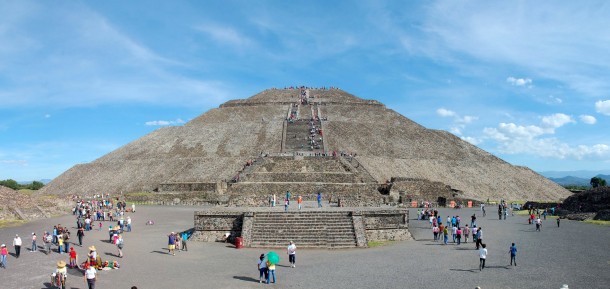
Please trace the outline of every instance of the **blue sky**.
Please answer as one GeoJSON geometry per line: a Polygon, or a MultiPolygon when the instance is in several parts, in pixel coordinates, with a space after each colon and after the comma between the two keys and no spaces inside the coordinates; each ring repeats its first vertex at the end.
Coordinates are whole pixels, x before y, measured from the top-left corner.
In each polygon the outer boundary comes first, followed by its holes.
{"type": "Polygon", "coordinates": [[[0,179],[32,180],[55,177],[76,164],[89,162],[164,125],[180,125],[230,99],[245,98],[267,88],[295,85],[336,86],[363,98],[376,99],[409,118],[429,128],[447,130],[513,164],[527,166],[538,171],[602,170],[610,167],[610,41],[610,2],[598,1],[212,1],[1,1],[0,6],[0,179]]]}

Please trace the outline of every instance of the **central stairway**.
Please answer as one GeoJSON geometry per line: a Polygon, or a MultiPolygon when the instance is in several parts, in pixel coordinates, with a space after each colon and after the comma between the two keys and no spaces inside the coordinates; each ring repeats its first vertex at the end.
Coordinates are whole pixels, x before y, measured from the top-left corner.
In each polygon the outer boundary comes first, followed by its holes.
{"type": "Polygon", "coordinates": [[[333,248],[353,248],[357,246],[356,236],[353,221],[350,212],[329,212],[307,211],[300,212],[256,212],[253,219],[252,228],[251,247],[263,247],[274,248],[287,246],[289,241],[293,241],[300,248],[318,248],[322,247],[333,248]]]}

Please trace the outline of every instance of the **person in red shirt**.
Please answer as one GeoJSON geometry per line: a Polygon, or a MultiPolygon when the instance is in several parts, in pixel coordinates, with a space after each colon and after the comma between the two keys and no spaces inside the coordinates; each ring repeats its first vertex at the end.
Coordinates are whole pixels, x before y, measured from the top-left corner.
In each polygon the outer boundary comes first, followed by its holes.
{"type": "Polygon", "coordinates": [[[70,250],[69,254],[70,258],[69,263],[70,268],[73,268],[78,266],[77,259],[77,254],[73,247],[71,247],[70,250]]]}

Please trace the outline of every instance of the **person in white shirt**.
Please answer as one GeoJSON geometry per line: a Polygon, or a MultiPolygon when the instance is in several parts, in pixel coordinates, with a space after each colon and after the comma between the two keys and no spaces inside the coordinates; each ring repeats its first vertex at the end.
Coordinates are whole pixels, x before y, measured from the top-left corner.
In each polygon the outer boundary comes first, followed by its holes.
{"type": "Polygon", "coordinates": [[[480,262],[480,266],[479,267],[480,271],[485,268],[485,263],[488,252],[488,251],[486,248],[486,244],[481,244],[482,248],[479,251],[480,262]]]}
{"type": "Polygon", "coordinates": [[[294,268],[296,267],[296,246],[291,240],[287,248],[287,252],[289,256],[289,261],[293,269],[294,268]]]}
{"type": "Polygon", "coordinates": [[[89,289],[94,289],[97,275],[97,272],[94,266],[92,265],[90,265],[86,270],[84,274],[85,283],[87,284],[89,289]]]}
{"type": "Polygon", "coordinates": [[[20,254],[20,253],[22,242],[21,238],[16,234],[16,235],[13,241],[13,245],[15,249],[16,258],[19,258],[20,254]]]}

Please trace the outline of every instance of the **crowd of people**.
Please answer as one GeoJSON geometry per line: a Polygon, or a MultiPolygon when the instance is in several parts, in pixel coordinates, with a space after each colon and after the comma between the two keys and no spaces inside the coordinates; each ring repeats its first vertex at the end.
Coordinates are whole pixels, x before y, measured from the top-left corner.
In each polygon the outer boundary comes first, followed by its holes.
{"type": "MultiPolygon", "coordinates": [[[[75,204],[71,212],[75,218],[75,224],[72,228],[76,230],[77,242],[73,242],[69,227],[61,224],[54,225],[52,229],[43,232],[40,236],[35,232],[31,232],[29,252],[39,252],[39,244],[42,243],[41,249],[48,255],[55,253],[61,256],[67,254],[67,262],[62,258],[56,263],[56,267],[51,276],[51,284],[58,287],[65,288],[68,269],[79,270],[82,274],[85,281],[90,289],[94,288],[98,277],[97,270],[115,269],[121,267],[117,261],[103,260],[95,246],[89,246],[86,258],[79,258],[74,246],[84,247],[85,235],[96,228],[101,231],[104,222],[110,222],[109,231],[109,243],[116,247],[117,251],[116,257],[123,258],[124,232],[131,232],[132,228],[131,216],[125,216],[127,212],[135,213],[135,205],[128,207],[126,203],[117,198],[113,199],[108,195],[99,194],[87,200],[74,197],[75,204]]],[[[15,259],[20,257],[24,241],[17,233],[12,241],[15,259]]],[[[9,252],[6,244],[2,244],[0,251],[0,263],[3,268],[7,268],[7,256],[9,252]]]]}
{"type": "MultiPolygon", "coordinates": [[[[483,242],[483,230],[481,226],[477,226],[477,217],[475,212],[470,218],[470,224],[461,225],[462,221],[459,215],[451,216],[447,216],[446,223],[443,224],[443,219],[439,214],[438,210],[434,209],[426,203],[425,207],[417,210],[417,220],[428,220],[433,236],[433,242],[441,241],[446,246],[449,242],[449,237],[457,245],[468,242],[471,236],[479,257],[479,270],[485,269],[485,264],[488,254],[488,244],[483,242]]],[[[555,208],[548,209],[548,208],[541,209],[530,206],[528,209],[528,223],[536,226],[535,231],[541,232],[542,226],[542,219],[546,220],[546,215],[550,213],[555,214],[555,208]]],[[[507,216],[514,216],[513,204],[508,205],[506,201],[501,200],[498,206],[498,212],[499,220],[506,220],[507,216]]],[[[510,257],[510,266],[516,266],[517,247],[514,241],[508,249],[508,254],[510,257]]],[[[485,216],[485,204],[481,204],[480,209],[483,216],[485,216]]],[[[557,226],[560,227],[560,219],[557,217],[557,226]]]]}

